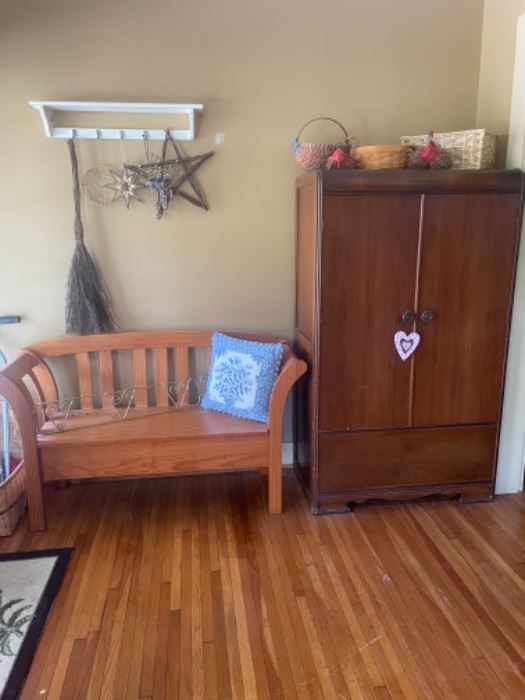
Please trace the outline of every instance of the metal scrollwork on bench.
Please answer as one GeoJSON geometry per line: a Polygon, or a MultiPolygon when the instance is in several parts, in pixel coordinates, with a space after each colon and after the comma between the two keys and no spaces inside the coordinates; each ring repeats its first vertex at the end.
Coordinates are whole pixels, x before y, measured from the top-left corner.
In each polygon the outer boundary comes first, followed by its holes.
{"type": "Polygon", "coordinates": [[[154,408],[158,414],[180,409],[186,405],[199,405],[206,389],[207,375],[198,377],[191,377],[186,381],[171,381],[164,383],[147,385],[143,387],[134,386],[120,389],[110,393],[104,391],[101,395],[79,396],[38,403],[42,419],[41,433],[50,433],[81,429],[117,420],[137,419],[144,416],[146,410],[154,408]],[[164,406],[153,405],[145,409],[135,408],[135,399],[138,391],[149,393],[155,391],[156,403],[164,391],[167,395],[168,404],[164,406]],[[101,408],[80,408],[87,398],[92,403],[100,402],[101,408]]]}

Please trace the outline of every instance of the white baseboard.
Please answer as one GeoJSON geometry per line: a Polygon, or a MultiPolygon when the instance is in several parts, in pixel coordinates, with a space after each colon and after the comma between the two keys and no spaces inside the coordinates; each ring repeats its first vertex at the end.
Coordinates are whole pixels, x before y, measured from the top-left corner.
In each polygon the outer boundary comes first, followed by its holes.
{"type": "Polygon", "coordinates": [[[287,442],[282,444],[282,462],[283,466],[289,467],[293,466],[293,442],[287,442]]]}

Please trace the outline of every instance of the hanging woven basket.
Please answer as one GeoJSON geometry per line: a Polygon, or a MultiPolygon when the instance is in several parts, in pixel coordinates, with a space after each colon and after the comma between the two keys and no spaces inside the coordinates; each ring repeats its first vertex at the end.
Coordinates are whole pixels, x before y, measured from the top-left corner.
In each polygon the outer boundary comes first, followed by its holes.
{"type": "Polygon", "coordinates": [[[303,125],[292,144],[292,149],[296,162],[305,170],[313,170],[323,168],[326,164],[327,159],[332,155],[337,148],[348,148],[350,144],[350,137],[347,131],[341,123],[330,117],[319,117],[310,120],[303,125]],[[334,122],[341,130],[344,136],[343,143],[332,145],[309,142],[302,142],[300,138],[305,128],[315,121],[326,121],[334,122]]]}

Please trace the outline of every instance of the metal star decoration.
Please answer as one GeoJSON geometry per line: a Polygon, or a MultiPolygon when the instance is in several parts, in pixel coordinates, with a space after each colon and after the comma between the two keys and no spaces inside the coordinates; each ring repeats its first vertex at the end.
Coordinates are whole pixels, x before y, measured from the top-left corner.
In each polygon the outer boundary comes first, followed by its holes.
{"type": "Polygon", "coordinates": [[[137,172],[134,172],[125,165],[122,171],[110,170],[109,174],[111,178],[110,182],[103,185],[107,189],[113,191],[112,203],[122,198],[124,200],[126,208],[129,208],[132,201],[143,203],[139,195],[140,190],[146,189],[146,185],[137,172]]]}
{"type": "Polygon", "coordinates": [[[209,208],[204,192],[196,176],[197,169],[215,153],[209,152],[197,156],[185,157],[182,151],[167,130],[160,160],[135,166],[129,165],[125,167],[132,173],[136,175],[139,181],[144,183],[156,196],[156,216],[158,220],[167,212],[172,201],[176,197],[181,198],[198,207],[208,210],[209,208]],[[177,156],[173,159],[167,159],[167,150],[170,143],[177,156]],[[188,182],[192,192],[185,191],[181,189],[188,182]]]}

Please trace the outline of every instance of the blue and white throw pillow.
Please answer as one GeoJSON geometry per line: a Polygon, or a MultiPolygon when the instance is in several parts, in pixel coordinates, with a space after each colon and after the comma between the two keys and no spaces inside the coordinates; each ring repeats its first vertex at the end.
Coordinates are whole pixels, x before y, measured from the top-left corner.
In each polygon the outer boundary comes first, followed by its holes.
{"type": "Polygon", "coordinates": [[[212,356],[206,391],[201,403],[203,408],[223,412],[239,417],[267,423],[270,396],[281,365],[283,354],[283,345],[279,343],[256,342],[237,338],[220,333],[214,333],[212,340],[212,356]]]}

